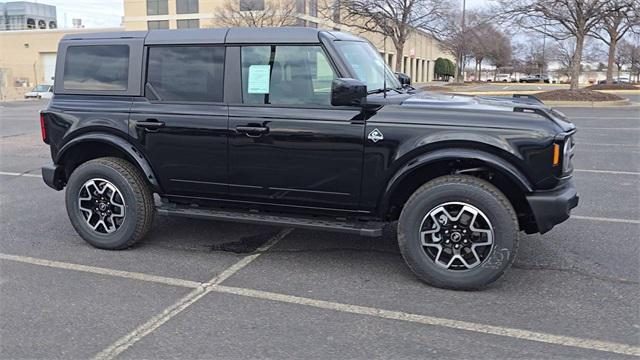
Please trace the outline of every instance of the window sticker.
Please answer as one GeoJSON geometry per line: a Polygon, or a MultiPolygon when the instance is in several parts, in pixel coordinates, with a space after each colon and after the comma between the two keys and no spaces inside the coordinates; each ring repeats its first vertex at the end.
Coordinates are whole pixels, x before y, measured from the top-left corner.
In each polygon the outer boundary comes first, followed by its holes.
{"type": "Polygon", "coordinates": [[[247,91],[250,94],[269,94],[270,74],[270,65],[252,65],[249,67],[249,71],[247,91]]]}

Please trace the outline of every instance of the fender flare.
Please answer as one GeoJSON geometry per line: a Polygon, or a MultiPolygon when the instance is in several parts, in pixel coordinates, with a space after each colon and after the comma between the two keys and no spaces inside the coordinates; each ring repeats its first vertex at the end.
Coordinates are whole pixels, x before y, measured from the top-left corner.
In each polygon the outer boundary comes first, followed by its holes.
{"type": "Polygon", "coordinates": [[[455,160],[478,160],[485,163],[490,167],[498,171],[518,186],[520,190],[527,193],[533,191],[533,187],[527,177],[517,168],[507,160],[483,150],[460,148],[447,148],[426,152],[415,157],[404,164],[401,168],[397,170],[389,180],[382,195],[379,210],[386,211],[388,208],[392,194],[397,190],[399,184],[414,171],[420,168],[440,161],[455,160]]]}
{"type": "Polygon", "coordinates": [[[69,152],[78,145],[89,142],[101,142],[112,146],[118,149],[127,155],[130,161],[131,159],[137,167],[142,170],[146,178],[152,186],[155,191],[160,191],[160,187],[154,172],[150,164],[140,151],[129,142],[123,138],[117,135],[100,133],[101,134],[91,133],[86,133],[75,138],[63,145],[63,146],[58,152],[54,161],[56,164],[60,163],[69,152]]]}

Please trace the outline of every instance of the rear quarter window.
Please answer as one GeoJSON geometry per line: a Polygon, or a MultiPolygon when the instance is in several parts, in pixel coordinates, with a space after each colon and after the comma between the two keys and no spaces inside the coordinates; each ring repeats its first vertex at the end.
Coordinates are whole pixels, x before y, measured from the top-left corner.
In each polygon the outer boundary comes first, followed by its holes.
{"type": "Polygon", "coordinates": [[[122,91],[127,90],[128,82],[130,49],[128,45],[87,45],[85,46],[68,46],[64,66],[63,83],[64,90],[118,91],[122,91]]]}

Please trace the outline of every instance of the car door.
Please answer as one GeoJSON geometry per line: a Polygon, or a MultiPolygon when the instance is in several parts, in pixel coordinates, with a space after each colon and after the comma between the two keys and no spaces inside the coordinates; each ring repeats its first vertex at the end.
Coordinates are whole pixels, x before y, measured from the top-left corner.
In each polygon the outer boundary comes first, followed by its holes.
{"type": "Polygon", "coordinates": [[[310,206],[337,209],[352,209],[357,207],[359,201],[363,153],[364,123],[360,107],[334,107],[330,105],[331,82],[337,75],[321,45],[288,45],[266,46],[241,46],[241,71],[242,103],[229,105],[229,190],[232,197],[247,200],[283,205],[310,206]]]}
{"type": "Polygon", "coordinates": [[[228,108],[223,102],[223,86],[225,46],[202,45],[194,46],[156,45],[148,48],[145,96],[133,102],[130,119],[130,133],[149,160],[161,186],[167,194],[182,196],[196,196],[215,197],[227,194],[227,134],[228,108]]]}

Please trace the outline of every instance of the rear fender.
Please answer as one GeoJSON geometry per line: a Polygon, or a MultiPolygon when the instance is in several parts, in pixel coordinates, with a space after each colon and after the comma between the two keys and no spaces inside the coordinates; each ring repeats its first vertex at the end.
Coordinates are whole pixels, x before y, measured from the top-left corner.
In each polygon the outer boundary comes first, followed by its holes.
{"type": "Polygon", "coordinates": [[[116,135],[100,133],[86,133],[71,140],[62,147],[54,159],[54,163],[58,164],[62,164],[65,160],[78,146],[91,142],[99,142],[116,148],[125,154],[130,162],[131,161],[142,171],[154,190],[160,192],[161,189],[151,165],[139,150],[126,140],[116,135]]]}

